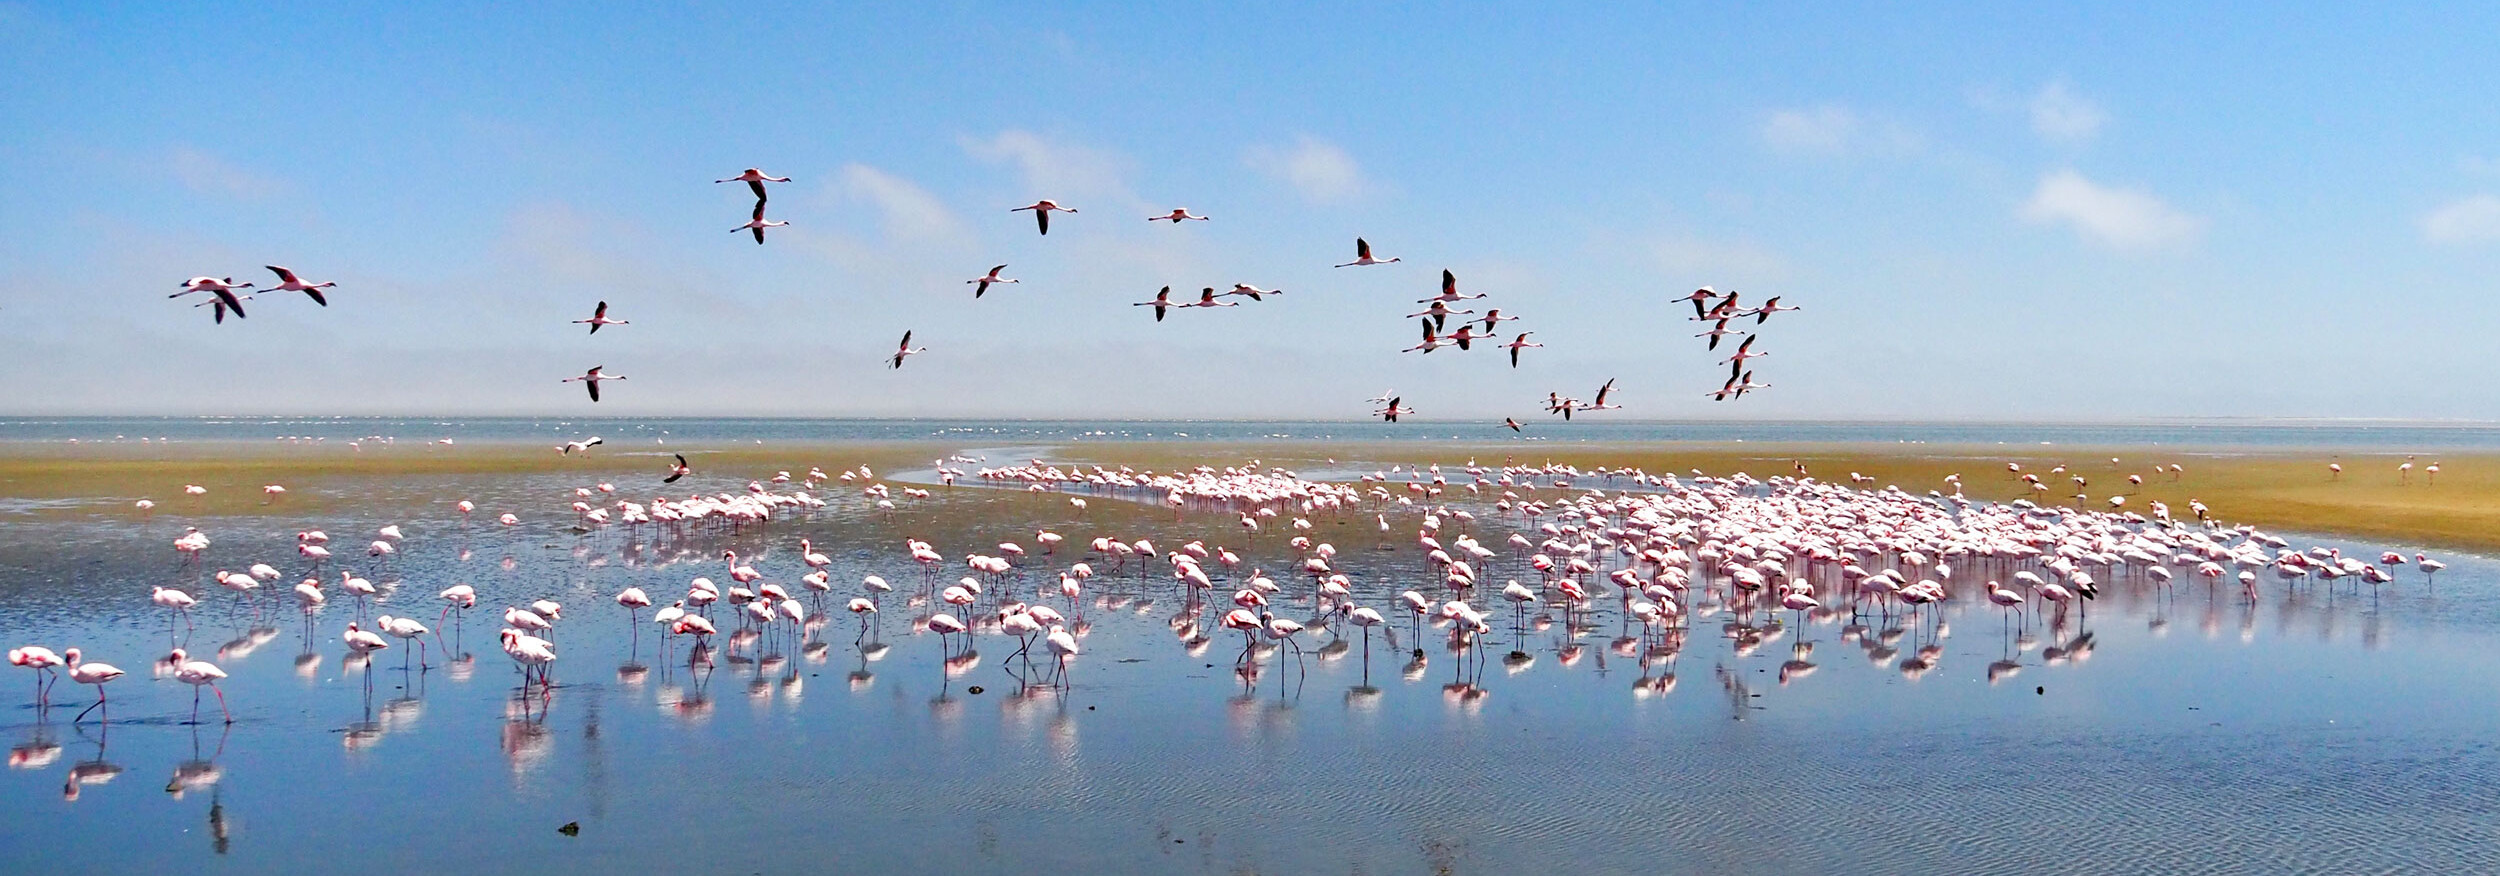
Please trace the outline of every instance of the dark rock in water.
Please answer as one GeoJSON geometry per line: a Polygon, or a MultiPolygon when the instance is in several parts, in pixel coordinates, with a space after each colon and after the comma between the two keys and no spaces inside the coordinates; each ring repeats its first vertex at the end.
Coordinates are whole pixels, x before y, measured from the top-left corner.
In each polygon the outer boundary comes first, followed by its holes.
{"type": "Polygon", "coordinates": [[[559,833],[569,836],[577,836],[580,832],[580,826],[577,820],[572,822],[568,822],[557,829],[559,833]]]}

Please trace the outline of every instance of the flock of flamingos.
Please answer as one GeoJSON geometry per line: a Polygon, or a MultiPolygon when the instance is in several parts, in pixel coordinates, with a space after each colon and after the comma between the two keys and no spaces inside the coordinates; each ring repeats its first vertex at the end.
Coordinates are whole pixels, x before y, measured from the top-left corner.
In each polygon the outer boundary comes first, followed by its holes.
{"type": "MultiPolygon", "coordinates": [[[[1517,368],[1522,350],[1545,346],[1528,340],[1535,332],[1521,331],[1505,344],[1497,336],[1501,323],[1520,320],[1495,306],[1481,313],[1461,305],[1490,296],[1461,293],[1454,272],[1444,269],[1438,294],[1416,301],[1426,308],[1404,318],[1421,320],[1421,342],[1402,351],[1428,354],[1445,347],[1472,351],[1481,340],[1486,348],[1507,350],[1510,366],[1517,368]],[[1448,332],[1452,316],[1460,317],[1458,331],[1448,332]]],[[[1728,358],[1719,361],[1731,368],[1720,388],[1702,394],[1721,403],[1770,386],[1754,381],[1752,360],[1769,355],[1768,349],[1757,349],[1754,330],[1773,315],[1802,309],[1773,297],[1758,306],[1742,307],[1738,291],[1721,294],[1706,285],[1681,299],[1694,305],[1693,321],[1711,326],[1698,334],[1714,352],[1726,336],[1744,335],[1728,358]]],[[[170,298],[206,292],[207,297],[193,306],[211,306],[216,323],[222,324],[228,314],[245,318],[244,303],[260,292],[301,292],[321,307],[329,306],[323,291],[338,283],[304,281],[288,267],[269,265],[278,283],[255,291],[255,283],[207,275],[189,278],[170,298]]],[[[1195,300],[1172,298],[1172,286],[1164,286],[1152,300],[1133,303],[1151,309],[1157,323],[1173,310],[1240,307],[1237,297],[1259,302],[1285,292],[1237,282],[1227,292],[1206,286],[1195,300]]],[[[765,244],[766,230],[790,223],[765,218],[769,197],[768,183],[788,183],[791,177],[774,177],[755,167],[714,183],[745,182],[755,197],[749,221],[730,230],[750,232],[756,244],[765,244]]],[[[1622,409],[1622,404],[1608,402],[1617,382],[1610,377],[1589,401],[1550,391],[1543,402],[1544,412],[1569,419],[1576,413],[1622,409]]],[[[583,384],[592,403],[600,402],[602,382],[628,380],[598,364],[561,382],[583,384]]],[[[1415,412],[1395,390],[1368,401],[1377,406],[1371,414],[1390,422],[1415,412]]],[[[1052,212],[1076,214],[1078,210],[1044,199],[1009,212],[1030,211],[1041,235],[1049,234],[1052,212]]],[[[976,300],[996,286],[1023,282],[1001,274],[1009,265],[1000,264],[969,280],[976,300]]],[[[1376,257],[1367,239],[1355,240],[1356,258],[1335,268],[1383,266],[1401,262],[1401,257],[1376,257]]],[[[900,370],[911,357],[929,351],[912,345],[913,332],[906,329],[896,350],[885,359],[889,368],[900,370]]],[[[601,300],[588,318],[571,322],[588,325],[592,335],[604,326],[632,324],[609,316],[609,302],[601,300]]],[[[1150,222],[1210,221],[1184,207],[1145,218],[1150,222]]],[[[1505,418],[1502,425],[1515,431],[1524,429],[1516,418],[1505,418]]]]}
{"type": "MultiPolygon", "coordinates": [[[[1848,485],[1802,477],[1705,476],[1544,466],[1397,467],[1337,484],[1258,464],[1167,472],[1041,463],[964,469],[974,458],[939,460],[935,481],[1064,494],[1080,514],[1091,497],[1151,504],[1218,533],[1167,547],[1109,532],[1074,541],[1046,528],[1031,534],[1031,549],[1011,541],[965,551],[906,538],[895,582],[866,574],[842,608],[860,617],[861,633],[899,598],[950,661],[982,635],[1011,637],[1042,680],[1064,686],[1088,626],[1068,620],[1099,576],[1125,576],[1127,588],[1177,588],[1173,632],[1193,654],[1234,633],[1242,638],[1236,668],[1251,679],[1267,657],[1359,631],[1367,657],[1374,627],[1445,630],[1453,649],[1479,659],[1505,608],[1515,639],[1529,615],[1581,632],[1596,612],[1612,609],[1631,653],[1672,658],[1697,618],[1728,613],[1722,632],[1742,651],[1776,639],[1784,624],[1878,615],[1912,624],[1938,623],[1935,608],[1958,599],[1984,599],[2014,625],[2043,612],[2084,612],[2104,587],[2227,589],[2252,605],[2270,589],[2388,585],[2408,563],[2428,580],[2444,566],[2426,555],[2354,557],[2326,545],[2300,549],[2254,526],[2223,526],[2198,505],[2195,520],[2176,519],[2157,501],[2145,513],[1965,499],[1958,474],[1923,496],[1852,473],[1848,485]],[[1320,540],[1317,522],[1378,532],[1379,548],[1424,558],[1402,570],[1365,563],[1320,540]],[[1249,570],[1226,536],[1251,544],[1268,532],[1289,533],[1287,567],[1249,570]]],[[[689,580],[682,595],[656,599],[638,586],[612,595],[637,630],[645,609],[669,642],[689,640],[688,666],[710,666],[714,639],[727,626],[731,651],[771,635],[806,644],[824,626],[834,561],[802,538],[789,578],[724,552],[718,572],[689,580]]],[[[441,589],[436,624],[380,612],[402,598],[337,563],[324,532],[296,532],[297,572],[263,562],[209,575],[241,612],[289,599],[302,614],[308,644],[331,602],[351,600],[354,611],[337,642],[367,665],[375,652],[440,647],[442,626],[481,602],[468,583],[441,589]]],[[[829,506],[817,490],[852,489],[871,514],[933,495],[919,486],[895,490],[863,466],[835,474],[782,472],[737,490],[636,502],[616,497],[612,483],[574,489],[569,509],[575,533],[659,528],[679,533],[734,532],[771,538],[771,524],[829,506]]],[[[568,607],[544,600],[505,605],[497,640],[518,671],[522,699],[555,686],[555,631],[568,607]]],[[[27,645],[9,650],[9,663],[33,671],[39,710],[61,677],[96,689],[90,711],[110,722],[108,689],[126,671],[72,649],[27,645]]],[[[203,687],[232,724],[222,669],[177,647],[155,663],[156,674],[193,686],[192,723],[198,723],[203,687]]],[[[185,627],[207,594],[154,586],[150,600],[185,627]]],[[[182,567],[204,571],[213,555],[211,537],[194,527],[173,541],[182,567]]],[[[389,563],[409,536],[397,524],[380,527],[362,551],[375,564],[389,563]]],[[[1938,652],[1926,649],[1898,666],[1912,677],[1933,668],[1938,652]]],[[[478,509],[465,499],[450,508],[464,528],[478,509]]],[[[2006,477],[2038,484],[2038,476],[2008,462],[2006,477]]],[[[1811,671],[1800,653],[1789,670],[1811,671]]]]}

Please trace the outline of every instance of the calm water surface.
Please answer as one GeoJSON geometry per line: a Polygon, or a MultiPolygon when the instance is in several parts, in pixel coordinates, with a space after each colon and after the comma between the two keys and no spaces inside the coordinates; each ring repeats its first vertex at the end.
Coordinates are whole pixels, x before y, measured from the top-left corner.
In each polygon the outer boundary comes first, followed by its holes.
{"type": "MultiPolygon", "coordinates": [[[[840,489],[831,508],[738,533],[461,524],[447,503],[469,497],[486,510],[563,508],[577,483],[546,477],[399,480],[374,490],[445,509],[413,518],[13,518],[0,532],[0,641],[82,648],[132,673],[113,685],[110,725],[69,723],[93,691],[63,683],[48,714],[33,707],[30,673],[0,674],[0,736],[13,748],[0,782],[1,869],[23,872],[271,871],[352,864],[384,871],[583,872],[642,870],[910,872],[2491,872],[2500,869],[2500,563],[2455,555],[2433,585],[2411,568],[2381,591],[2269,588],[2255,607],[2184,583],[2171,594],[2116,582],[2090,610],[2013,629],[1988,605],[1953,605],[1937,626],[1866,616],[1746,618],[1771,641],[1740,652],[1724,614],[1699,619],[1673,654],[1641,648],[1610,598],[1576,631],[1558,617],[1495,612],[1497,632],[1480,650],[1454,654],[1444,632],[1393,621],[1394,636],[1314,633],[1299,667],[1288,650],[1248,677],[1232,670],[1240,640],[1222,635],[1194,650],[1173,632],[1184,596],[1163,565],[1097,577],[1080,609],[1087,633],[1065,690],[1040,685],[1001,635],[976,637],[977,662],[950,671],[904,598],[923,580],[899,547],[910,534],[955,557],[1052,527],[1076,550],[1095,535],[1231,545],[1270,570],[1293,564],[1281,530],[1246,538],[1230,515],[1166,513],[1103,498],[1081,514],[1059,497],[961,487],[882,515],[840,489]],[[437,619],[436,591],[458,580],[478,587],[482,601],[426,671],[402,670],[401,648],[351,663],[338,635],[357,610],[340,597],[306,627],[292,607],[240,608],[167,546],[194,523],[215,537],[204,571],[268,562],[299,574],[293,532],[326,528],[345,565],[393,590],[374,611],[437,619]],[[782,634],[695,669],[607,599],[632,584],[667,602],[695,575],[727,581],[720,553],[735,548],[771,580],[796,582],[801,536],[834,558],[832,616],[805,644],[782,634]],[[502,606],[544,597],[564,602],[553,696],[525,698],[493,635],[502,606]],[[239,723],[191,725],[189,687],[149,675],[171,636],[224,667],[239,723]],[[838,605],[872,572],[899,584],[867,636],[838,605]],[[150,585],[183,586],[204,596],[187,635],[146,601],[150,585]],[[403,552],[384,566],[357,549],[385,522],[408,529],[403,552]],[[1932,669],[1902,669],[1928,647],[1932,669]]],[[[1366,515],[1318,522],[1366,605],[1435,581],[1405,522],[1387,539],[1366,515]]],[[[1027,560],[1026,594],[1079,555],[1027,560]]],[[[1491,547],[1517,525],[1482,511],[1476,534],[1491,547]]],[[[1308,615],[1308,579],[1287,580],[1288,614],[1308,615]]],[[[743,476],[700,475],[697,489],[738,489],[743,476]]],[[[1532,574],[1505,554],[1488,579],[1532,574]]],[[[2383,546],[2332,542],[2367,557],[2383,546]]]]}

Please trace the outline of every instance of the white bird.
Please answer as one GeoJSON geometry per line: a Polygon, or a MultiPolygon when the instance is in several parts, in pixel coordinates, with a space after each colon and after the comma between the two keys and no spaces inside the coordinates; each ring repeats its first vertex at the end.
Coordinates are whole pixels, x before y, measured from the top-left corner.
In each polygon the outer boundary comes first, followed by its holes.
{"type": "Polygon", "coordinates": [[[1366,240],[1362,238],[1357,238],[1357,259],[1351,262],[1337,265],[1334,267],[1361,266],[1368,266],[1400,262],[1401,258],[1393,257],[1383,259],[1374,257],[1371,248],[1366,240]]]}
{"type": "Polygon", "coordinates": [[[786,177],[772,177],[764,174],[760,169],[749,167],[738,175],[725,179],[715,180],[715,184],[742,181],[748,183],[760,205],[768,197],[764,182],[786,183],[792,181],[786,177]]]}
{"type": "Polygon", "coordinates": [[[908,330],[903,336],[896,352],[891,358],[889,367],[893,369],[899,369],[908,357],[928,351],[926,347],[914,348],[909,345],[913,333],[908,330]]]}
{"type": "Polygon", "coordinates": [[[224,305],[223,309],[231,309],[237,316],[244,316],[240,297],[235,294],[239,290],[254,287],[253,283],[236,284],[231,277],[219,278],[202,276],[192,278],[184,283],[182,290],[168,297],[178,297],[196,292],[208,292],[224,305]]]}
{"type": "Polygon", "coordinates": [[[791,224],[785,221],[766,220],[764,216],[765,212],[765,202],[759,199],[754,207],[749,222],[729,230],[733,233],[744,230],[751,232],[758,245],[764,244],[766,228],[786,226],[791,224]]]}
{"type": "Polygon", "coordinates": [[[1033,211],[1036,216],[1039,232],[1044,235],[1048,233],[1049,219],[1049,213],[1053,211],[1067,212],[1073,214],[1079,212],[1075,209],[1062,207],[1051,200],[1043,199],[1031,205],[1017,208],[1011,208],[1011,212],[1018,211],[1033,211]]]}
{"type": "Polygon", "coordinates": [[[319,290],[336,286],[336,282],[307,283],[299,278],[290,268],[268,264],[267,269],[273,271],[280,279],[280,283],[265,291],[278,292],[297,291],[305,293],[319,305],[326,307],[326,299],[319,290]]]}
{"type": "Polygon", "coordinates": [[[567,378],[559,382],[585,382],[587,387],[590,399],[594,402],[600,401],[599,383],[604,380],[626,380],[624,376],[607,374],[603,372],[603,366],[594,366],[582,375],[577,377],[567,378]]]}
{"type": "Polygon", "coordinates": [[[174,678],[179,681],[194,686],[193,723],[197,723],[198,698],[197,693],[199,687],[205,686],[215,691],[226,723],[230,724],[234,722],[220,689],[215,682],[227,678],[227,673],[209,662],[190,660],[185,649],[175,648],[168,655],[167,662],[172,665],[174,678]]]}
{"type": "Polygon", "coordinates": [[[964,281],[968,284],[976,284],[975,299],[980,298],[992,284],[1010,284],[1021,283],[1018,279],[1001,278],[1000,274],[1007,265],[1001,264],[992,267],[985,276],[964,281]]]}
{"type": "Polygon", "coordinates": [[[630,324],[630,322],[622,319],[612,319],[607,316],[609,304],[604,300],[597,303],[592,317],[588,319],[572,321],[573,324],[586,324],[590,326],[589,333],[594,334],[604,325],[619,325],[630,324]]]}

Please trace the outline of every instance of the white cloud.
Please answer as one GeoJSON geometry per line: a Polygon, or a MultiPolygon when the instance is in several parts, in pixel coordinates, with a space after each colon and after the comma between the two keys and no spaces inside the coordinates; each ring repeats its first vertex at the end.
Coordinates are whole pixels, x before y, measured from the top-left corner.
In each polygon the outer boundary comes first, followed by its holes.
{"type": "Polygon", "coordinates": [[[1054,199],[1082,209],[1084,205],[1076,202],[1080,198],[1115,197],[1128,202],[1136,201],[1121,181],[1121,160],[1112,153],[1056,140],[1028,131],[1011,128],[985,140],[967,138],[962,145],[970,155],[985,162],[1014,164],[1022,174],[1030,197],[1054,199]]]}
{"type": "Polygon", "coordinates": [[[1368,188],[1356,161],[1341,147],[1304,135],[1293,147],[1254,146],[1245,153],[1244,162],[1253,169],[1292,185],[1309,201],[1318,202],[1340,201],[1359,195],[1368,188]]]}
{"type": "Polygon", "coordinates": [[[2489,195],[2476,195],[2447,204],[2426,215],[2422,221],[2423,234],[2433,243],[2479,243],[2500,241],[2500,197],[2489,195]]]}
{"type": "Polygon", "coordinates": [[[837,187],[845,198],[870,204],[877,209],[880,227],[887,236],[906,239],[950,239],[964,236],[965,228],[959,218],[931,193],[910,181],[863,164],[853,163],[840,168],[837,187]]]}
{"type": "Polygon", "coordinates": [[[168,167],[176,179],[187,188],[197,193],[258,199],[280,193],[285,186],[281,181],[250,172],[213,155],[188,147],[175,147],[168,160],[168,167]]]}
{"type": "Polygon", "coordinates": [[[2093,102],[2075,93],[2062,81],[2051,81],[2031,98],[2028,107],[2033,130],[2044,138],[2057,141],[2078,142],[2093,138],[2108,120],[2106,112],[2093,102]]]}
{"type": "Polygon", "coordinates": [[[1915,133],[1898,124],[1866,116],[1839,105],[1824,105],[1819,107],[1773,111],[1766,119],[1761,132],[1764,141],[1774,150],[1787,153],[1836,156],[1863,153],[1905,154],[1918,149],[1919,139],[1915,133]]]}
{"type": "Polygon", "coordinates": [[[2208,221],[2173,208],[2145,190],[2100,186],[2069,169],[2045,175],[2031,198],[2020,209],[2023,220],[2041,224],[2067,223],[2086,239],[2121,250],[2139,251],[2191,244],[2201,235],[2208,221]]]}
{"type": "Polygon", "coordinates": [[[1734,282],[1762,281],[1783,276],[1786,271],[1785,263],[1775,252],[1748,242],[1709,239],[1689,234],[1674,233],[1655,237],[1643,242],[1643,247],[1658,266],[1669,272],[1686,276],[1691,285],[1723,285],[1734,282]]]}

